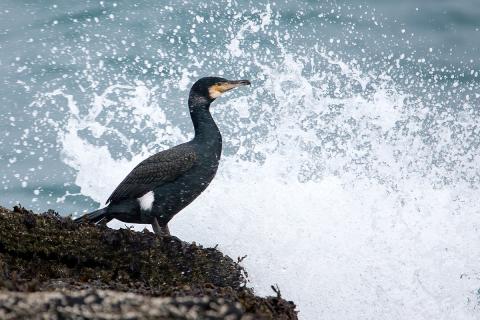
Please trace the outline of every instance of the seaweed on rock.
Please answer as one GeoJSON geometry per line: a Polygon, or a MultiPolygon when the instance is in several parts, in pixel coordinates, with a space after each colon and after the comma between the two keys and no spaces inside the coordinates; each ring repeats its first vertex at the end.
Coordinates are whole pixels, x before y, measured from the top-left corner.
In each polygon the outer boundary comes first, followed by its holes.
{"type": "Polygon", "coordinates": [[[185,304],[195,309],[200,319],[220,319],[228,315],[233,319],[296,319],[295,305],[281,298],[280,294],[274,297],[263,298],[255,296],[252,290],[246,286],[245,272],[241,266],[214,248],[204,248],[194,243],[189,244],[172,237],[161,238],[147,231],[137,232],[127,229],[115,230],[86,223],[76,224],[69,218],[63,218],[52,211],[39,215],[20,207],[15,207],[13,211],[0,207],[0,317],[28,317],[31,310],[32,319],[43,313],[56,317],[88,318],[91,310],[106,312],[114,319],[127,309],[140,318],[170,319],[170,308],[183,304],[184,317],[180,314],[174,319],[190,319],[185,304]],[[76,306],[79,311],[75,314],[62,313],[54,315],[49,313],[69,309],[76,306]],[[159,306],[151,313],[139,307],[143,305],[159,306]],[[112,301],[122,301],[126,309],[110,305],[112,301]],[[32,304],[31,308],[23,310],[15,309],[15,305],[25,305],[32,304]],[[93,310],[86,304],[91,300],[98,304],[93,310]],[[135,296],[124,296],[122,292],[131,293],[135,296]],[[23,301],[13,305],[7,301],[23,301]],[[32,299],[36,295],[43,295],[38,299],[32,299]],[[59,293],[63,298],[57,300],[59,293]]]}

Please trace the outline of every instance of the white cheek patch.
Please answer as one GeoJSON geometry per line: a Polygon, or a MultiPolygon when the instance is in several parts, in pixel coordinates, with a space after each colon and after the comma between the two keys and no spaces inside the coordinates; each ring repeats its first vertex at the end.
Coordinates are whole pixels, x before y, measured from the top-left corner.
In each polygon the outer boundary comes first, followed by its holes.
{"type": "Polygon", "coordinates": [[[153,205],[154,199],[155,201],[154,193],[152,190],[141,197],[137,199],[139,203],[142,210],[147,211],[151,211],[153,205]]]}
{"type": "Polygon", "coordinates": [[[214,99],[220,97],[218,96],[222,95],[222,92],[221,91],[215,88],[211,88],[213,87],[209,88],[209,92],[210,98],[214,99]]]}

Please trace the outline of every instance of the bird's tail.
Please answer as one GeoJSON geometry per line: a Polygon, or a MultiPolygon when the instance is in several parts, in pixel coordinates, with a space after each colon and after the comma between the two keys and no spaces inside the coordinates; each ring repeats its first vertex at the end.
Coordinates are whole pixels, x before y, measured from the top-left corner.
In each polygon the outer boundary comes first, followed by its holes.
{"type": "Polygon", "coordinates": [[[106,219],[111,220],[107,218],[108,206],[104,208],[100,209],[84,215],[74,220],[75,222],[79,223],[85,221],[93,223],[98,223],[106,219]]]}

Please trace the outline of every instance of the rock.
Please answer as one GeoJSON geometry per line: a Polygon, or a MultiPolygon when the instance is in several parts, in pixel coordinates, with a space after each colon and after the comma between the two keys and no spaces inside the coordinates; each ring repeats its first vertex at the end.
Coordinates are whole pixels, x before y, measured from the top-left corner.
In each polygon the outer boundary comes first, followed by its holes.
{"type": "Polygon", "coordinates": [[[127,229],[115,230],[86,223],[76,224],[69,218],[63,218],[52,211],[39,215],[20,207],[15,207],[13,211],[0,207],[0,319],[15,319],[19,318],[36,319],[223,319],[228,316],[232,319],[297,319],[294,303],[283,300],[278,290],[275,297],[262,298],[255,296],[253,290],[247,287],[246,272],[240,265],[217,250],[183,242],[173,237],[160,238],[148,231],[136,232],[127,229]]]}
{"type": "Polygon", "coordinates": [[[35,319],[170,319],[240,319],[244,320],[254,319],[254,315],[245,315],[240,304],[228,302],[223,299],[213,299],[207,296],[197,297],[158,298],[129,293],[107,290],[98,290],[91,289],[74,292],[69,291],[22,293],[0,292],[0,319],[10,320],[22,318],[35,319]]]}

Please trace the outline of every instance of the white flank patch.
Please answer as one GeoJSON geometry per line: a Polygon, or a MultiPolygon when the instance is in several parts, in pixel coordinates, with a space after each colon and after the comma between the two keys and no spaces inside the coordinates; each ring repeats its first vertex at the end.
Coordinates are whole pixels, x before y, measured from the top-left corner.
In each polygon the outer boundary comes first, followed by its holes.
{"type": "Polygon", "coordinates": [[[136,200],[138,200],[142,210],[149,211],[151,211],[153,205],[154,199],[154,193],[152,190],[141,197],[136,200]]]}

